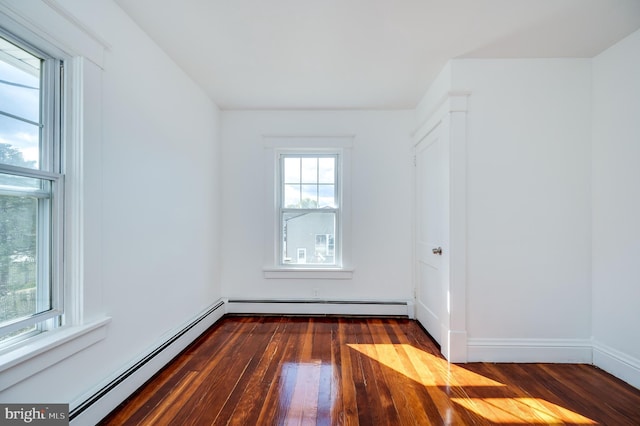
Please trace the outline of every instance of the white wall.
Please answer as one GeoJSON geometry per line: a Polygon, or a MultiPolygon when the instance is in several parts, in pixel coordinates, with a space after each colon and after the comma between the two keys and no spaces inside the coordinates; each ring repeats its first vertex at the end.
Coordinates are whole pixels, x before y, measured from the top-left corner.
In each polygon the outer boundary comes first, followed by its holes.
{"type": "Polygon", "coordinates": [[[313,288],[318,288],[318,298],[328,300],[406,300],[412,298],[411,256],[411,134],[414,124],[414,111],[227,111],[222,113],[223,200],[222,259],[223,294],[228,298],[249,299],[313,299],[313,288]],[[352,255],[354,271],[352,280],[332,280],[264,279],[265,258],[263,249],[265,234],[263,218],[266,214],[264,148],[263,135],[328,136],[354,135],[351,166],[352,196],[352,255]]]}
{"type": "Polygon", "coordinates": [[[638,261],[640,254],[640,35],[638,31],[605,51],[593,60],[593,297],[593,335],[597,351],[593,354],[598,364],[640,388],[640,270],[638,261]]]}
{"type": "Polygon", "coordinates": [[[467,171],[468,239],[468,261],[467,316],[469,337],[566,339],[590,337],[590,140],[590,96],[591,80],[589,60],[461,60],[453,62],[453,84],[457,88],[470,90],[468,121],[467,171]]]}
{"type": "MultiPolygon", "coordinates": [[[[195,316],[221,296],[218,251],[219,193],[218,109],[200,89],[110,0],[86,2],[77,0],[60,0],[60,4],[112,46],[105,52],[101,91],[87,96],[88,111],[102,110],[101,133],[97,138],[85,141],[86,149],[94,154],[95,164],[85,164],[87,195],[85,204],[101,216],[90,220],[86,236],[101,237],[101,241],[87,241],[90,258],[101,262],[87,262],[85,291],[97,297],[98,303],[86,307],[85,316],[89,318],[107,314],[112,317],[106,339],[1,393],[1,401],[33,401],[71,402],[141,355],[160,340],[162,336],[195,316]]],[[[94,64],[88,63],[92,78],[101,73],[94,64]]]]}
{"type": "Polygon", "coordinates": [[[452,79],[452,65],[453,61],[449,61],[438,74],[429,87],[427,91],[416,107],[416,118],[418,123],[421,124],[427,119],[431,117],[435,109],[439,107],[439,103],[442,102],[445,96],[454,89],[452,79]]]}
{"type": "Polygon", "coordinates": [[[469,340],[468,360],[519,361],[589,361],[591,328],[590,227],[590,146],[591,65],[588,59],[491,59],[452,60],[443,70],[417,108],[417,119],[421,123],[446,92],[469,92],[467,119],[467,294],[466,321],[469,340]]]}

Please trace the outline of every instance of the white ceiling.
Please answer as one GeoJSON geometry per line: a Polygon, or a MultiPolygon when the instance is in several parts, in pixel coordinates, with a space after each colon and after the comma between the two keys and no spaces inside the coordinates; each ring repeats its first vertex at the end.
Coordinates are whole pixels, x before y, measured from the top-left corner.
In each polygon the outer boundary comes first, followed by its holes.
{"type": "Polygon", "coordinates": [[[460,57],[510,58],[530,57],[592,57],[640,27],[640,0],[115,0],[119,5],[201,86],[222,109],[379,109],[414,108],[430,84],[447,60],[460,57]]]}

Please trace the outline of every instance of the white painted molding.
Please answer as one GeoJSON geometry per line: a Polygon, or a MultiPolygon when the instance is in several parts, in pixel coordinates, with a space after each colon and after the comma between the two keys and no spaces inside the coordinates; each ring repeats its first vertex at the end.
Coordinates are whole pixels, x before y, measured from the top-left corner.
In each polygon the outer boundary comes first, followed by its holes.
{"type": "Polygon", "coordinates": [[[226,312],[234,314],[292,315],[336,315],[359,316],[398,316],[411,318],[413,314],[413,304],[406,301],[359,301],[337,300],[328,301],[324,300],[281,300],[269,299],[263,300],[229,299],[226,306],[226,312]]]}
{"type": "Polygon", "coordinates": [[[95,425],[141,386],[151,378],[175,357],[221,318],[225,312],[223,300],[219,300],[184,325],[175,329],[161,338],[157,343],[141,354],[133,361],[105,380],[93,389],[70,404],[70,419],[72,425],[95,425]]]}
{"type": "Polygon", "coordinates": [[[467,350],[468,362],[510,362],[519,363],[528,362],[575,363],[592,364],[592,345],[590,339],[504,339],[470,338],[467,341],[467,350]]]}
{"type": "Polygon", "coordinates": [[[438,123],[445,114],[453,112],[467,112],[468,104],[468,99],[472,92],[469,91],[449,91],[436,103],[432,109],[420,122],[412,134],[413,137],[416,144],[421,140],[432,130],[436,127],[438,123]]]}
{"type": "Polygon", "coordinates": [[[110,44],[82,22],[64,7],[55,0],[28,1],[20,0],[5,0],[0,3],[0,14],[4,14],[8,18],[3,20],[3,26],[16,35],[23,37],[24,28],[44,41],[54,45],[66,54],[72,56],[83,56],[103,69],[104,51],[111,48],[110,44]]]}
{"type": "Polygon", "coordinates": [[[635,358],[597,341],[593,341],[593,364],[598,367],[637,388],[640,389],[640,359],[635,358]]]}
{"type": "Polygon", "coordinates": [[[101,45],[105,49],[110,50],[112,45],[99,35],[91,28],[86,25],[82,22],[74,15],[70,12],[56,0],[41,0],[45,3],[53,10],[84,33],[85,35],[89,37],[94,41],[101,45]]]}
{"type": "Polygon", "coordinates": [[[0,386],[1,391],[75,354],[105,338],[107,333],[106,329],[112,318],[106,317],[100,320],[83,325],[64,327],[56,330],[45,332],[35,337],[29,339],[22,345],[10,351],[0,355],[0,374],[2,378],[0,386]]]}
{"type": "Polygon", "coordinates": [[[265,148],[292,148],[299,149],[310,148],[314,149],[321,148],[352,148],[356,135],[352,134],[336,135],[292,135],[262,134],[263,143],[265,148]]]}
{"type": "Polygon", "coordinates": [[[302,268],[294,269],[295,268],[287,269],[264,269],[263,274],[264,278],[269,279],[327,279],[348,280],[353,278],[354,269],[300,269],[302,268]]]}

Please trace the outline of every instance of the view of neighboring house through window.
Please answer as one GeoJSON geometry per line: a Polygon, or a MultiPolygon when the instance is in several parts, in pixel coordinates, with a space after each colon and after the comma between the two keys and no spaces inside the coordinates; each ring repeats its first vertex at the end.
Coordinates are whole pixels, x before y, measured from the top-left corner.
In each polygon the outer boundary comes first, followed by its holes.
{"type": "Polygon", "coordinates": [[[62,311],[61,256],[62,177],[60,173],[60,92],[61,62],[0,31],[0,346],[5,346],[27,336],[59,325],[62,311]]]}
{"type": "Polygon", "coordinates": [[[339,265],[339,260],[336,254],[336,246],[340,244],[336,237],[340,218],[338,170],[339,164],[337,154],[281,154],[280,159],[280,190],[281,264],[331,265],[339,265]]]}

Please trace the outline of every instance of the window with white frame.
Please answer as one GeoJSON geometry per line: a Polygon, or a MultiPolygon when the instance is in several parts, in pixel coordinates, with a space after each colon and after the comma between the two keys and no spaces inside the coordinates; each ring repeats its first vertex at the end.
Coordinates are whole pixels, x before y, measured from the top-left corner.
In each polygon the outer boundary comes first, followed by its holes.
{"type": "Polygon", "coordinates": [[[309,265],[317,267],[335,267],[341,265],[339,232],[341,219],[340,192],[340,156],[336,153],[306,153],[286,152],[279,155],[279,193],[280,265],[309,265]]]}
{"type": "Polygon", "coordinates": [[[38,333],[61,325],[63,308],[62,260],[63,210],[63,176],[61,172],[61,147],[62,61],[55,57],[0,30],[0,348],[38,333]]]}

